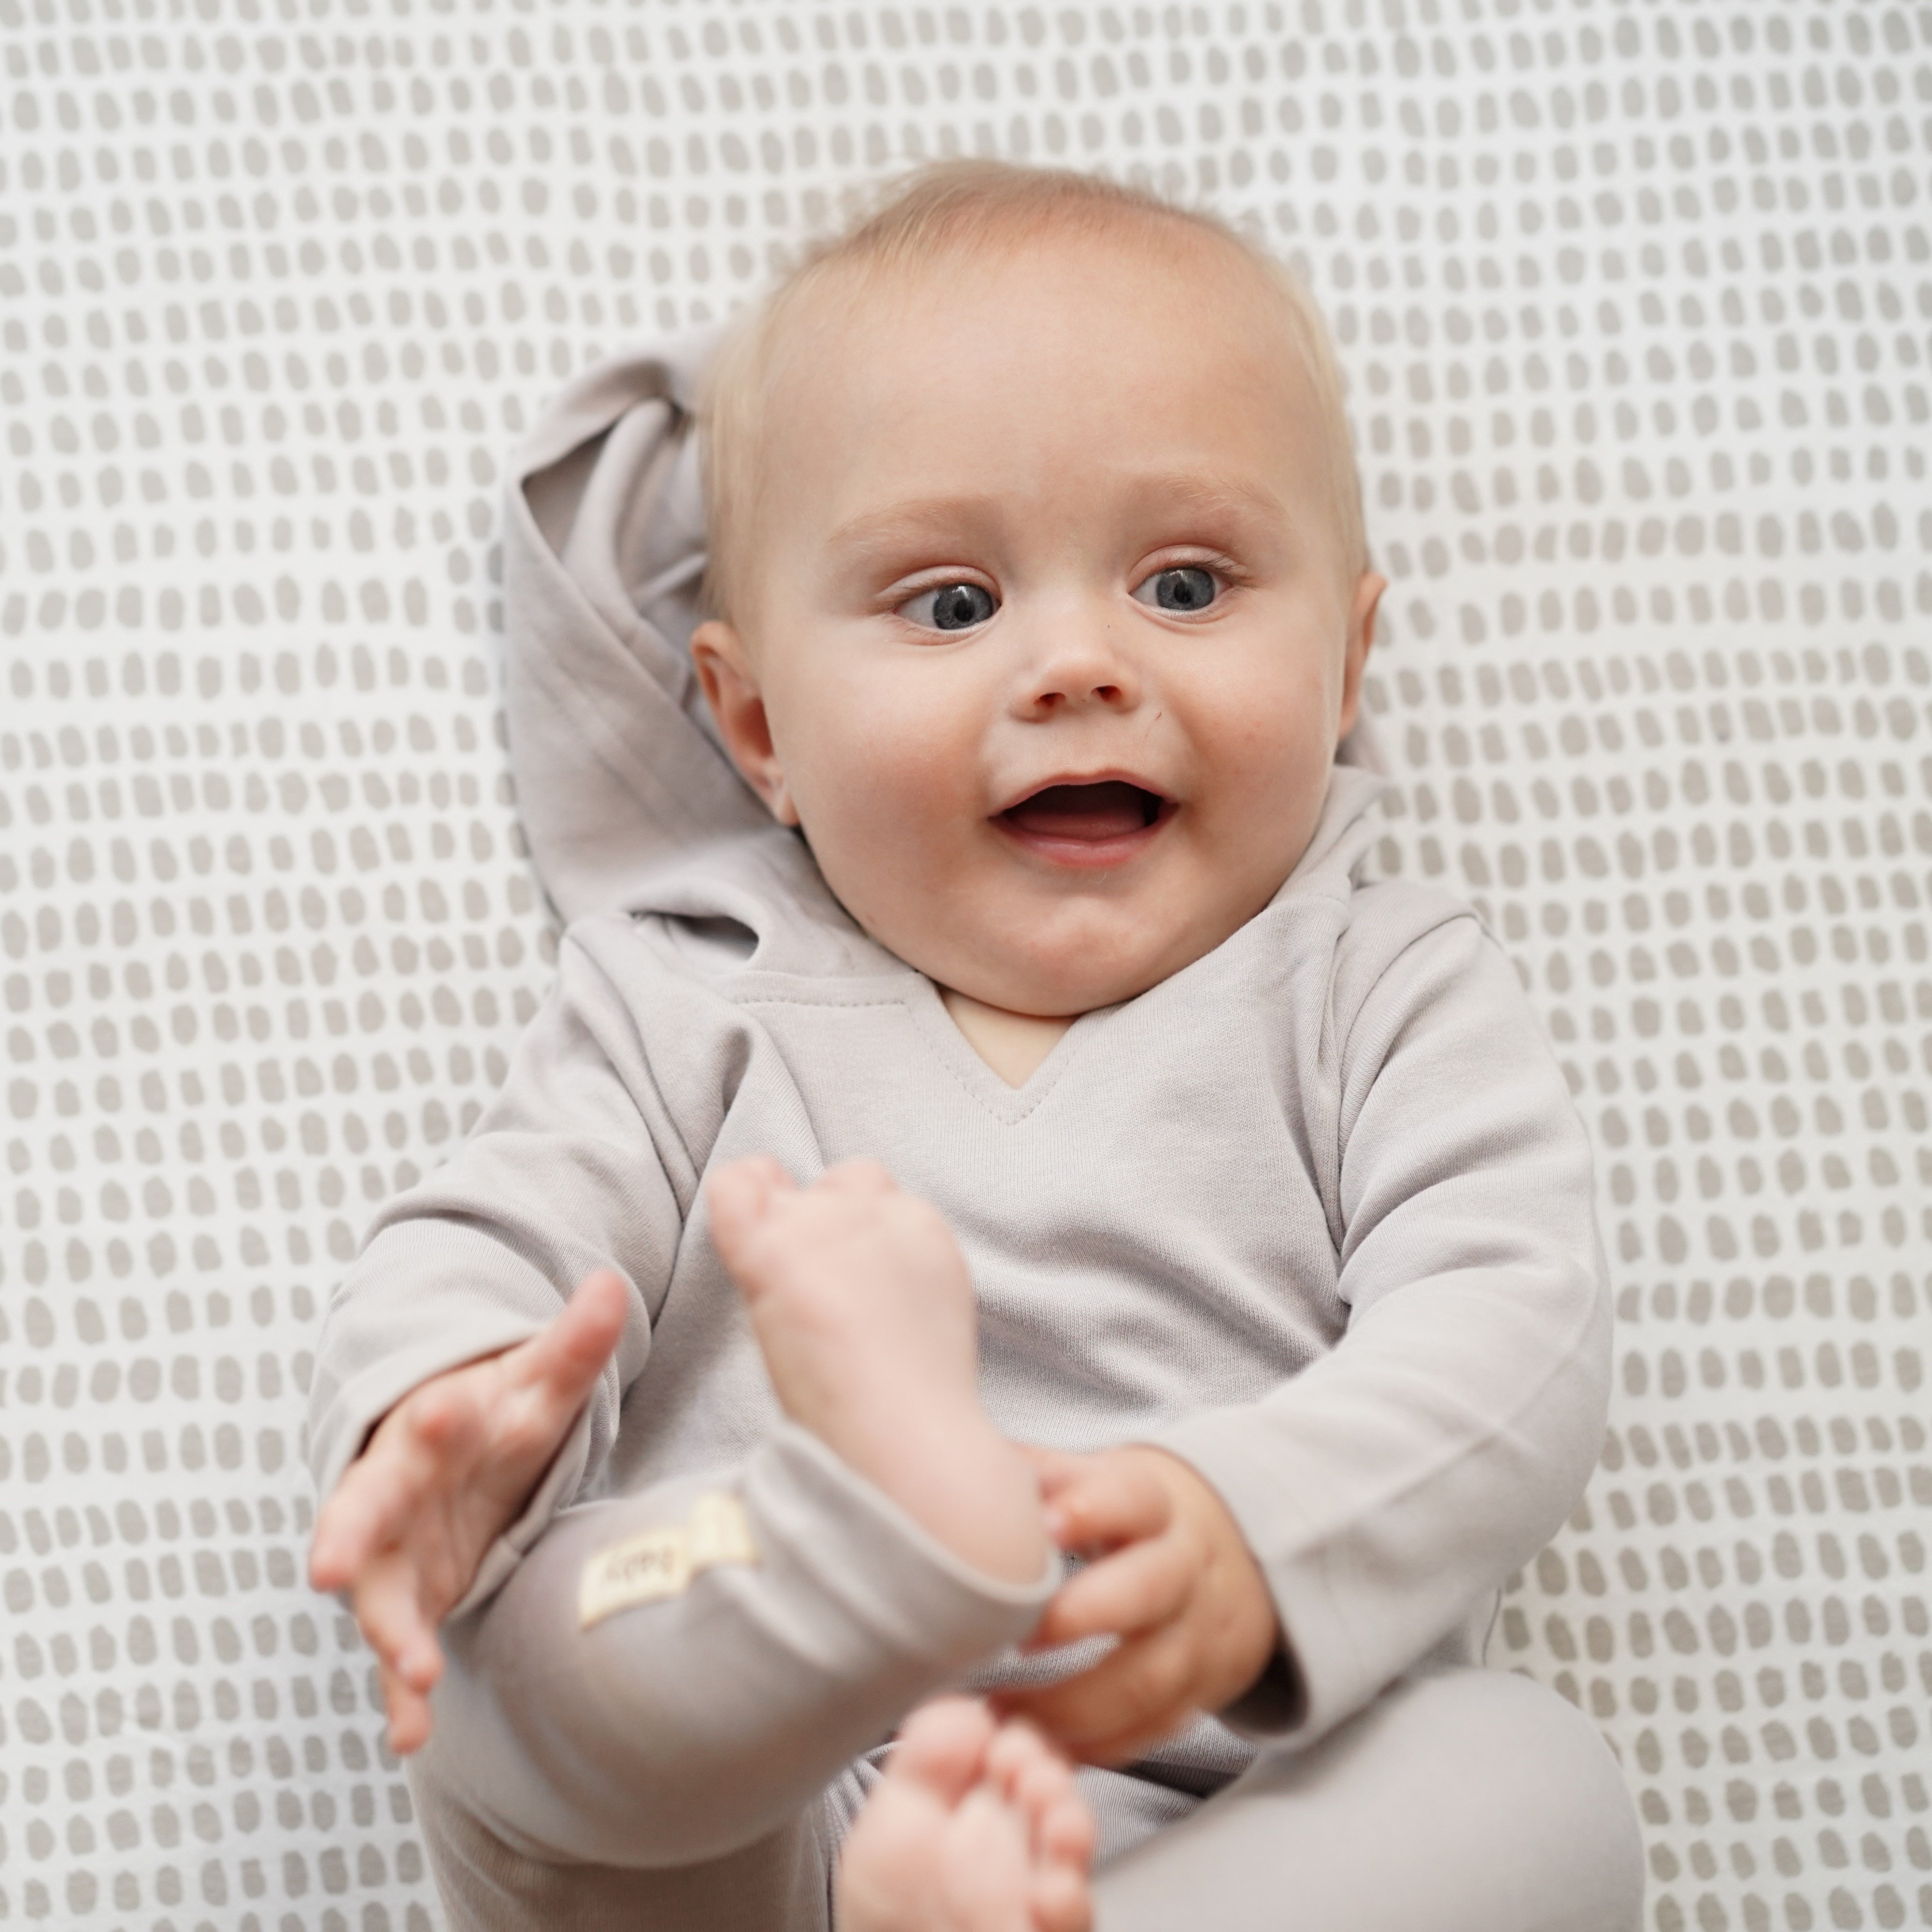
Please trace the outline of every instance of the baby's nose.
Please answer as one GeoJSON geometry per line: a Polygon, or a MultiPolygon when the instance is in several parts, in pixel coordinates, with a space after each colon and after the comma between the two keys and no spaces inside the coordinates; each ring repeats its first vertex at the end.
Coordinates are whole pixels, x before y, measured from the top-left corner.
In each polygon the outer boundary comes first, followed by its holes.
{"type": "Polygon", "coordinates": [[[1060,680],[1043,687],[1035,694],[1034,703],[1048,710],[1085,700],[1108,706],[1119,706],[1126,701],[1122,684],[1114,682],[1090,682],[1078,680],[1060,680]]]}
{"type": "Polygon", "coordinates": [[[1139,681],[1131,662],[1114,644],[1103,626],[1088,630],[1079,627],[1059,632],[1034,667],[1026,683],[1030,706],[1038,713],[1094,705],[1112,709],[1129,709],[1140,700],[1139,681]]]}

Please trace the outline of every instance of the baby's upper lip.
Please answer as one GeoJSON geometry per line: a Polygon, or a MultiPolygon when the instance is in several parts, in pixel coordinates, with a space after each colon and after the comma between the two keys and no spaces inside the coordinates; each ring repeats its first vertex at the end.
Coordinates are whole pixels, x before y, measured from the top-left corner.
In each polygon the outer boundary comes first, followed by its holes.
{"type": "Polygon", "coordinates": [[[1164,805],[1172,802],[1173,795],[1154,781],[1128,768],[1109,766],[1088,771],[1066,772],[1029,782],[998,804],[990,816],[998,817],[1047,790],[1064,787],[1081,787],[1118,782],[1150,794],[1164,805]]]}

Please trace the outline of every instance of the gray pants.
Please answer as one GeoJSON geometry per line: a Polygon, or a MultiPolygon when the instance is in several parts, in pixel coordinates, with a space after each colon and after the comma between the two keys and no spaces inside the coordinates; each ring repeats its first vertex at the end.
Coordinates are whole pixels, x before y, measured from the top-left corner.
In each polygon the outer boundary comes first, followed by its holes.
{"type": "MultiPolygon", "coordinates": [[[[581,1627],[579,1590],[587,1562],[616,1542],[689,1520],[697,1496],[718,1482],[679,1480],[560,1517],[491,1603],[448,1630],[450,1669],[434,1701],[436,1733],[409,1774],[454,1932],[818,1932],[830,1924],[830,1876],[838,1841],[875,1773],[876,1746],[913,1706],[1028,1630],[1052,1583],[1010,1589],[968,1570],[808,1437],[787,1429],[733,1472],[760,1559],[704,1569],[685,1588],[581,1627]]],[[[1096,1883],[1100,1932],[1632,1932],[1643,1885],[1636,1822],[1616,1763],[1591,1725],[1556,1695],[1516,1676],[1461,1669],[1402,1678],[1364,1710],[1306,1750],[1265,1750],[1252,1767],[1204,1800],[1128,1773],[1082,1774],[1101,1822],[1103,1863],[1096,1883]]]]}

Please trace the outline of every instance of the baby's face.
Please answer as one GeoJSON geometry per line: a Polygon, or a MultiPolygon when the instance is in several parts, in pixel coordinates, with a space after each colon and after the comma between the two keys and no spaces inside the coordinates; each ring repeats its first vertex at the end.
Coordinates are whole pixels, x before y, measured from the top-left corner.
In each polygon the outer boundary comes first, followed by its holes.
{"type": "Polygon", "coordinates": [[[851,302],[826,298],[779,350],[782,420],[761,447],[768,479],[736,626],[704,626],[693,651],[734,758],[782,820],[801,824],[832,889],[868,933],[942,985],[1016,1012],[1071,1016],[1135,995],[1214,949],[1270,900],[1308,844],[1339,738],[1352,724],[1381,579],[1342,568],[1319,458],[1319,420],[1272,292],[1231,250],[1176,227],[1144,243],[1054,236],[986,260],[944,262],[851,302]]]}

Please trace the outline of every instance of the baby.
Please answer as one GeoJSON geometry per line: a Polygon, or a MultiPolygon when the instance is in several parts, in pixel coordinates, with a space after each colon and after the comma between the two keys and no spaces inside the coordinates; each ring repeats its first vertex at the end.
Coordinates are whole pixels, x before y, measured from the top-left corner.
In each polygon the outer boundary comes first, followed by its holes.
{"type": "Polygon", "coordinates": [[[704,612],[690,610],[698,524],[677,372],[644,360],[592,374],[539,430],[512,514],[512,747],[539,868],[572,920],[553,993],[473,1138],[385,1213],[329,1312],[314,1394],[316,1584],[347,1592],[371,1646],[452,1922],[460,1928],[818,1928],[854,1932],[1154,1932],[1154,1928],[1622,1932],[1638,1920],[1640,1858],[1617,1767],[1582,1718],[1530,1681],[1478,1667],[1498,1588],[1574,1507],[1601,1438],[1610,1330],[1586,1136],[1508,963],[1466,908],[1427,887],[1359,880],[1382,782],[1360,760],[1359,692],[1378,608],[1336,371],[1318,317],[1288,277],[1214,221],[1081,176],[973,162],[930,169],[786,280],[711,360],[700,419],[710,546],[704,612]]]}

